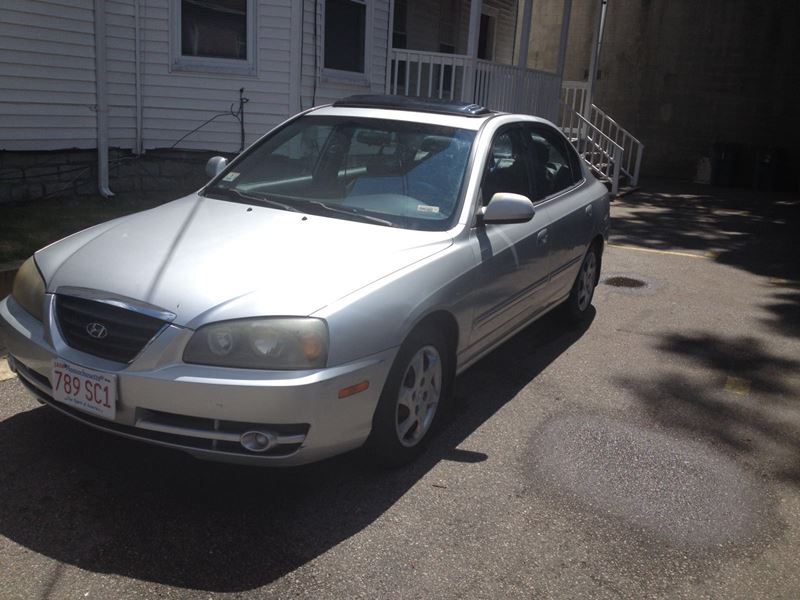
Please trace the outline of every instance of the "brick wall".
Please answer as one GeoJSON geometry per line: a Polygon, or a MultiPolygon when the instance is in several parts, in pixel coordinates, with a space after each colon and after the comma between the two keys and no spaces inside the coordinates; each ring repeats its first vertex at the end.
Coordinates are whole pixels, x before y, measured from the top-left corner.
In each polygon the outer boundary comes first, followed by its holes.
{"type": "MultiPolygon", "coordinates": [[[[70,150],[43,152],[20,152],[0,151],[0,202],[31,201],[48,198],[68,196],[93,196],[97,194],[97,156],[95,150],[70,150]]],[[[109,180],[111,190],[115,192],[139,192],[162,191],[174,192],[178,195],[196,190],[208,181],[204,171],[207,160],[216,153],[179,150],[154,150],[138,157],[125,151],[111,150],[109,154],[109,180]]]]}
{"type": "Polygon", "coordinates": [[[794,141],[800,132],[796,114],[800,74],[797,58],[800,53],[800,38],[795,31],[800,19],[800,2],[789,0],[754,2],[747,0],[614,0],[609,2],[595,102],[646,144],[643,174],[692,179],[701,157],[712,157],[715,144],[734,144],[736,184],[751,186],[758,175],[759,159],[770,155],[782,172],[781,187],[797,187],[798,174],[788,167],[800,160],[794,141]]]}
{"type": "MultiPolygon", "coordinates": [[[[713,158],[715,145],[722,144],[734,149],[733,183],[746,187],[764,183],[764,160],[769,157],[778,188],[798,188],[798,174],[789,166],[800,162],[800,153],[793,142],[800,133],[800,120],[795,115],[800,79],[800,36],[795,32],[800,21],[800,3],[796,0],[703,0],[609,0],[594,102],[646,145],[642,175],[693,179],[701,157],[713,158]]],[[[564,80],[585,80],[588,75],[592,36],[601,0],[573,0],[564,80]]],[[[530,56],[553,56],[559,11],[563,8],[563,0],[536,0],[537,16],[549,31],[531,38],[530,56]]]]}

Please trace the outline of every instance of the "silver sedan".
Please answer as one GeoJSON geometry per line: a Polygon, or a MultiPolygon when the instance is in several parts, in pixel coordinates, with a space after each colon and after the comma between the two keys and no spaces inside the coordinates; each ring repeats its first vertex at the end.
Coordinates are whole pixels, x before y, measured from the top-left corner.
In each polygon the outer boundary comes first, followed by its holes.
{"type": "Polygon", "coordinates": [[[574,319],[584,318],[591,304],[609,223],[608,190],[592,176],[568,140],[549,122],[530,116],[495,113],[474,105],[371,96],[350,98],[300,114],[267,134],[230,163],[219,157],[209,161],[210,183],[198,192],[159,207],[86,229],[40,250],[20,268],[11,295],[0,303],[0,330],[19,379],[39,400],[78,420],[108,432],[186,451],[200,458],[267,465],[298,465],[367,445],[372,456],[389,465],[411,460],[424,446],[450,398],[455,376],[533,321],[558,306],[574,319]]]}

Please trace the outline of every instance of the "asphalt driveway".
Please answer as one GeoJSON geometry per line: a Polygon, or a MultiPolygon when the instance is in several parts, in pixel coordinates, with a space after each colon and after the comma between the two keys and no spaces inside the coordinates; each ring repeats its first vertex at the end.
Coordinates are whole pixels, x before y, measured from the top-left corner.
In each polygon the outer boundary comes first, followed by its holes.
{"type": "Polygon", "coordinates": [[[204,598],[229,593],[237,597],[552,598],[795,598],[800,597],[800,269],[794,237],[798,198],[657,183],[613,205],[614,236],[606,254],[592,320],[583,327],[567,329],[557,316],[547,316],[458,378],[456,413],[421,461],[397,471],[375,472],[355,454],[305,468],[277,471],[216,465],[104,435],[70,421],[30,399],[14,379],[0,381],[0,595],[4,598],[204,598]]]}

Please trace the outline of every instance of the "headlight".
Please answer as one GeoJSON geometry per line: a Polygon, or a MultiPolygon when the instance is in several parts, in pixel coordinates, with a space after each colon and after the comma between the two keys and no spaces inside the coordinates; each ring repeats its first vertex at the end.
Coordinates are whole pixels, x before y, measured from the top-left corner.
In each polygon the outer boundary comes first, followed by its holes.
{"type": "Polygon", "coordinates": [[[324,321],[313,318],[286,318],[282,317],[233,320],[211,324],[198,329],[187,344],[183,357],[184,362],[217,366],[271,370],[297,370],[321,368],[326,365],[328,350],[328,330],[324,321]]]}
{"type": "Polygon", "coordinates": [[[12,295],[17,302],[28,312],[39,320],[43,320],[43,308],[45,289],[45,284],[43,279],[38,270],[33,257],[31,257],[22,264],[17,273],[14,280],[12,290],[12,295]]]}

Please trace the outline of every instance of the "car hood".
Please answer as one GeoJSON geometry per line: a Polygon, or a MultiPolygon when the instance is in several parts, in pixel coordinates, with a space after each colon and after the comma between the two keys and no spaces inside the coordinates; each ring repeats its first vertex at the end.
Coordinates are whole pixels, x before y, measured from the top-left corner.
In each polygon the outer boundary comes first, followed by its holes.
{"type": "Polygon", "coordinates": [[[360,288],[446,248],[453,242],[448,233],[413,231],[207,198],[194,194],[165,205],[87,229],[37,252],[36,259],[51,293],[63,286],[90,288],[142,301],[177,314],[176,324],[194,327],[212,320],[261,315],[309,315],[360,288]]]}

